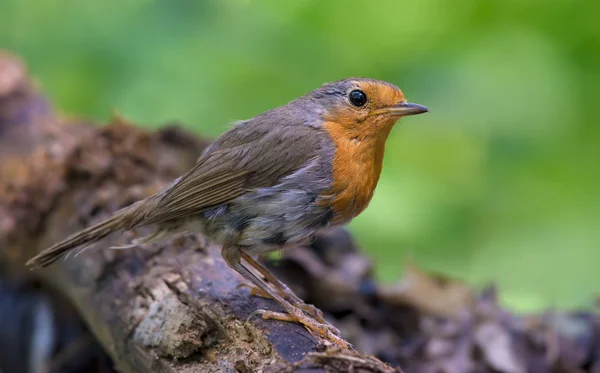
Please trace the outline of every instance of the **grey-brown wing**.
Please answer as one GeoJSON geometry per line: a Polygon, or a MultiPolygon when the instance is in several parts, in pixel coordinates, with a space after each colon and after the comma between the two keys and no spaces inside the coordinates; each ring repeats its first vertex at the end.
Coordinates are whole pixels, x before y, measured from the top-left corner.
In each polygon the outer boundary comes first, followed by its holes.
{"type": "Polygon", "coordinates": [[[252,188],[267,187],[277,184],[281,179],[297,170],[317,155],[319,136],[315,133],[317,129],[303,125],[285,125],[273,126],[267,130],[258,122],[253,126],[243,125],[228,131],[228,137],[236,139],[231,148],[227,141],[217,140],[198,161],[196,165],[163,193],[154,211],[144,220],[144,224],[148,224],[186,217],[230,201],[252,188]],[[241,135],[250,141],[240,140],[241,135]],[[260,137],[255,136],[257,131],[261,133],[260,137]]]}

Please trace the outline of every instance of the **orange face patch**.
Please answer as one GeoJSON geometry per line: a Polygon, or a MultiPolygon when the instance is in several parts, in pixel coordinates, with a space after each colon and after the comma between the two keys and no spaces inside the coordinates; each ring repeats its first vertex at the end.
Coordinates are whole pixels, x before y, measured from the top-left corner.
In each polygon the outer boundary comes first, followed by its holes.
{"type": "Polygon", "coordinates": [[[364,81],[362,82],[357,82],[358,87],[366,94],[369,99],[369,110],[380,108],[393,106],[405,101],[404,95],[400,89],[390,84],[376,81],[364,81]]]}
{"type": "Polygon", "coordinates": [[[360,89],[367,95],[368,103],[361,107],[354,107],[349,103],[344,103],[330,111],[325,117],[326,121],[323,125],[334,143],[336,149],[332,167],[333,185],[331,192],[332,199],[327,202],[331,206],[335,213],[334,223],[340,224],[347,222],[364,210],[368,205],[372,197],[380,176],[386,141],[389,134],[398,117],[387,115],[368,115],[374,111],[388,107],[392,107],[406,101],[401,91],[396,87],[390,84],[377,81],[356,81],[355,89],[360,89]]]}

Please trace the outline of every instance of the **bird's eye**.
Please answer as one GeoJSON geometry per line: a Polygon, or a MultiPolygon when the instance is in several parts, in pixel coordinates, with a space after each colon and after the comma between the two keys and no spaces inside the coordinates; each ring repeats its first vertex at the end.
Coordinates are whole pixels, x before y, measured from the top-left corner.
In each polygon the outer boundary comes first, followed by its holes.
{"type": "Polygon", "coordinates": [[[351,103],[355,106],[360,107],[364,105],[367,101],[367,97],[365,93],[363,91],[359,90],[354,90],[349,93],[349,99],[351,103]]]}

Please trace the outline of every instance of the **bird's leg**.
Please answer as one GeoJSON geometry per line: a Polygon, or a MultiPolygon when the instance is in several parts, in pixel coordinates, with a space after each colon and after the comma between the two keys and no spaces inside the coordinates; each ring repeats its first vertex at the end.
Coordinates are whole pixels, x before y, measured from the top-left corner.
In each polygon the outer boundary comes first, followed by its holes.
{"type": "Polygon", "coordinates": [[[242,289],[240,288],[245,288],[249,289],[250,295],[265,298],[270,298],[269,295],[265,293],[257,287],[247,283],[239,283],[235,288],[235,290],[242,289]]]}
{"type": "MultiPolygon", "coordinates": [[[[247,252],[241,251],[241,258],[245,260],[248,264],[254,268],[267,279],[267,281],[273,284],[280,296],[289,301],[293,305],[305,311],[321,323],[327,323],[321,310],[310,304],[307,304],[294,293],[286,284],[282,282],[265,267],[253,258],[247,252]]],[[[258,295],[264,295],[259,293],[258,295]]]]}
{"type": "Polygon", "coordinates": [[[223,248],[222,255],[227,264],[256,286],[263,292],[267,294],[284,308],[287,313],[282,313],[265,310],[257,310],[250,315],[260,314],[263,319],[273,319],[300,323],[304,326],[312,333],[318,334],[343,348],[349,348],[351,345],[339,336],[339,332],[336,328],[328,324],[321,323],[304,313],[302,309],[296,307],[286,300],[275,291],[274,291],[262,280],[255,275],[241,263],[242,252],[239,247],[229,246],[223,248]]]}

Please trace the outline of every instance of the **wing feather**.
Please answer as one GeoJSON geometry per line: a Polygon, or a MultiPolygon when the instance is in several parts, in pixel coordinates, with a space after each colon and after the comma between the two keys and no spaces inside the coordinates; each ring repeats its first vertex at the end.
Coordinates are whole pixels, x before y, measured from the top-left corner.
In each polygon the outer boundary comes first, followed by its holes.
{"type": "Polygon", "coordinates": [[[219,205],[227,203],[251,189],[276,185],[284,177],[298,170],[309,160],[314,158],[319,146],[315,128],[295,123],[259,122],[244,122],[241,126],[235,127],[211,145],[200,158],[195,166],[161,194],[157,205],[145,218],[143,224],[150,224],[188,217],[219,205]]]}

